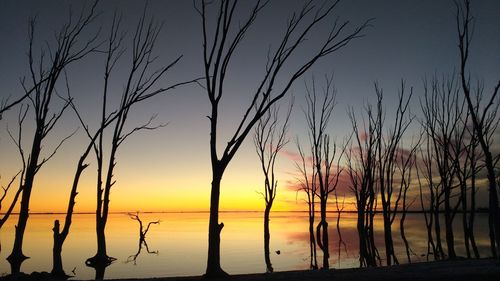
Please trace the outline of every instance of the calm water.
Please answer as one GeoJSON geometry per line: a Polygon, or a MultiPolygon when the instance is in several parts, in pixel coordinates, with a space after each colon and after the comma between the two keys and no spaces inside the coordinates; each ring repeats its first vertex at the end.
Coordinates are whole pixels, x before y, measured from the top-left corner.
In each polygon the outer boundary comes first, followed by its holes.
{"type": "MultiPolygon", "coordinates": [[[[200,275],[204,273],[206,262],[207,245],[208,213],[154,213],[139,215],[144,222],[161,219],[161,225],[152,225],[146,239],[151,253],[144,248],[135,261],[130,261],[130,256],[138,253],[138,223],[124,214],[113,214],[109,217],[106,235],[109,255],[118,259],[106,269],[105,278],[146,277],[200,275]]],[[[221,213],[220,217],[225,226],[222,232],[221,259],[222,266],[229,274],[265,272],[265,266],[263,254],[263,230],[262,213],[221,213]]],[[[307,269],[309,265],[308,222],[306,213],[294,213],[279,212],[271,214],[271,260],[276,271],[307,269]],[[280,256],[274,251],[280,250],[280,256]]],[[[84,261],[95,254],[96,245],[94,216],[89,214],[74,215],[72,227],[63,250],[64,269],[68,273],[75,269],[76,279],[92,279],[95,275],[94,269],[85,266],[84,261]]],[[[24,254],[31,257],[22,264],[23,272],[42,271],[50,271],[52,264],[52,228],[54,219],[63,219],[64,215],[31,215],[25,237],[24,254]]],[[[339,252],[338,234],[335,226],[336,214],[330,214],[330,244],[331,265],[335,268],[358,267],[357,238],[355,214],[343,214],[341,222],[341,230],[345,246],[341,244],[339,252]]],[[[415,255],[411,259],[415,261],[426,259],[420,255],[426,253],[425,225],[421,214],[410,214],[407,218],[405,232],[415,255]]],[[[5,259],[12,249],[14,227],[17,217],[13,215],[0,232],[1,251],[0,256],[0,276],[9,273],[9,265],[5,259]]],[[[488,246],[486,215],[479,214],[476,220],[476,238],[482,254],[487,256],[488,246]]],[[[454,219],[457,229],[455,233],[457,252],[460,256],[465,254],[459,228],[461,213],[454,219]]],[[[406,262],[403,245],[399,235],[399,231],[395,229],[394,234],[396,250],[401,262],[406,262]]],[[[376,237],[380,253],[383,254],[382,226],[379,214],[376,226],[376,237]]],[[[394,228],[400,228],[397,219],[394,224],[394,228]]],[[[321,254],[318,249],[318,261],[321,261],[321,254]]]]}

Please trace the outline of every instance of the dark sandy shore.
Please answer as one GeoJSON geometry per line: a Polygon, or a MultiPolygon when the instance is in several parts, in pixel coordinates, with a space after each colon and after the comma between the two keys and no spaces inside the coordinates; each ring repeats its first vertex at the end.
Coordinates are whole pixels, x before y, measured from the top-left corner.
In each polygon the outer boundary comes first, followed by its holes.
{"type": "Polygon", "coordinates": [[[229,280],[233,281],[274,280],[292,281],[299,280],[331,280],[338,281],[371,280],[381,280],[385,281],[396,280],[457,280],[480,281],[494,280],[500,281],[500,260],[487,259],[469,260],[460,260],[416,263],[389,267],[367,268],[358,268],[334,270],[302,271],[277,272],[270,274],[256,274],[234,275],[227,279],[205,279],[201,277],[176,277],[160,278],[138,279],[122,279],[119,281],[183,281],[206,280],[229,280]]]}
{"type": "MultiPolygon", "coordinates": [[[[500,260],[489,259],[467,260],[459,260],[416,263],[389,267],[367,268],[358,268],[334,270],[298,271],[277,272],[270,274],[254,274],[234,275],[228,278],[218,279],[206,279],[201,276],[185,277],[148,278],[140,279],[108,279],[111,281],[193,281],[197,280],[230,281],[259,281],[263,280],[290,281],[315,280],[317,281],[330,280],[337,281],[374,280],[386,281],[397,280],[411,281],[422,280],[448,280],[487,281],[491,280],[500,281],[500,260]]],[[[0,280],[56,280],[49,277],[47,273],[34,273],[30,275],[22,275],[12,279],[12,276],[0,277],[0,280]]]]}

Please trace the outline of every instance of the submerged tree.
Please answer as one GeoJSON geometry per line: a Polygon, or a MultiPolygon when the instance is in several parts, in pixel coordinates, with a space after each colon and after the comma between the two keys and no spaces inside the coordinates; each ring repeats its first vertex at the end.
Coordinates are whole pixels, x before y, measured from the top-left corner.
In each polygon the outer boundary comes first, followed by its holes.
{"type": "Polygon", "coordinates": [[[57,277],[68,277],[64,271],[62,263],[62,249],[71,227],[73,214],[76,201],[76,197],[78,194],[78,187],[82,174],[89,164],[86,162],[89,155],[96,143],[96,141],[103,132],[107,126],[111,124],[119,115],[114,112],[110,114],[105,118],[105,122],[100,124],[101,126],[93,133],[91,133],[89,127],[84,121],[73,100],[70,94],[70,88],[67,82],[68,102],[74,111],[88,138],[88,143],[78,161],[71,187],[66,214],[63,227],[61,228],[59,220],[54,220],[53,235],[54,242],[53,247],[53,266],[51,274],[57,277]]]}
{"type": "Polygon", "coordinates": [[[64,138],[48,156],[43,157],[41,152],[46,138],[58,122],[69,105],[66,101],[59,110],[53,111],[57,82],[68,65],[80,60],[96,49],[96,35],[87,40],[81,38],[95,18],[94,11],[98,2],[94,2],[88,11],[82,11],[76,19],[71,17],[56,35],[54,45],[48,45],[47,49],[42,50],[39,58],[35,53],[35,20],[30,20],[29,45],[28,53],[30,77],[34,90],[29,89],[27,82],[23,80],[23,87],[34,112],[35,130],[29,154],[26,156],[23,151],[20,140],[17,144],[23,162],[26,167],[22,183],[21,201],[18,222],[16,226],[14,244],[12,252],[7,259],[11,266],[12,274],[19,273],[22,262],[27,258],[22,251],[24,234],[29,216],[29,207],[32,189],[37,174],[42,166],[55,155],[58,149],[68,137],[64,138]],[[49,55],[47,60],[45,53],[49,55]]]}
{"type": "Polygon", "coordinates": [[[376,133],[377,127],[380,122],[376,121],[378,117],[374,114],[372,105],[365,106],[366,114],[366,120],[363,120],[364,127],[360,128],[355,114],[352,107],[348,112],[353,130],[353,139],[346,150],[346,170],[350,180],[349,187],[355,197],[355,204],[357,211],[357,229],[359,240],[359,259],[361,267],[366,266],[366,267],[377,266],[380,260],[379,254],[375,244],[374,233],[374,218],[376,207],[376,155],[376,150],[379,140],[376,133]]]}
{"type": "Polygon", "coordinates": [[[274,272],[270,258],[270,234],[269,223],[270,213],[277,191],[278,182],[275,176],[275,164],[279,151],[289,142],[286,136],[288,129],[288,123],[292,108],[293,102],[291,103],[281,127],[279,123],[279,107],[275,105],[260,119],[255,128],[254,137],[254,143],[260,162],[262,171],[264,175],[264,192],[260,192],[265,201],[264,222],[264,254],[267,272],[274,272]]]}
{"type": "Polygon", "coordinates": [[[306,86],[307,95],[306,96],[307,105],[306,116],[313,168],[314,179],[318,188],[314,195],[319,198],[320,208],[320,220],[316,228],[316,240],[319,247],[323,253],[323,269],[329,269],[329,241],[327,215],[327,206],[329,195],[336,190],[342,170],[339,163],[343,153],[338,154],[336,143],[330,144],[330,135],[326,132],[335,104],[335,90],[333,87],[333,77],[326,78],[326,84],[323,89],[323,97],[318,99],[316,91],[316,87],[314,79],[310,88],[306,86]]]}
{"type": "Polygon", "coordinates": [[[338,23],[336,20],[330,28],[330,32],[324,35],[318,46],[312,46],[309,55],[297,54],[308,35],[322,24],[328,21],[339,1],[335,1],[316,7],[312,1],[308,1],[298,13],[294,13],[290,18],[277,48],[269,51],[267,63],[260,81],[251,95],[251,102],[247,105],[242,117],[236,124],[236,129],[222,148],[222,156],[218,151],[219,140],[218,133],[219,110],[229,67],[236,50],[242,43],[244,38],[260,12],[267,5],[269,1],[256,1],[247,18],[239,22],[235,15],[239,1],[223,0],[218,2],[203,1],[194,7],[202,18],[203,44],[203,53],[205,88],[211,106],[211,110],[208,116],[210,123],[210,152],[212,171],[212,176],[208,241],[208,253],[206,273],[206,277],[226,276],[220,265],[220,235],[224,224],[219,222],[219,201],[221,181],[225,170],[253,127],[270,108],[274,104],[280,100],[286,95],[293,83],[320,59],[344,47],[353,39],[358,37],[367,25],[365,23],[351,31],[347,31],[348,22],[338,23]],[[285,64],[292,58],[298,58],[302,60],[296,68],[290,68],[285,64]],[[215,14],[214,19],[210,15],[212,6],[215,14]]]}
{"type": "Polygon", "coordinates": [[[97,196],[96,219],[97,251],[94,256],[86,260],[87,265],[99,269],[96,273],[96,278],[103,278],[103,269],[116,259],[107,256],[105,230],[109,212],[109,207],[111,188],[115,185],[114,171],[118,149],[129,136],[142,130],[151,130],[164,126],[160,125],[152,126],[155,116],[153,116],[144,124],[130,129],[126,127],[129,114],[134,105],[179,86],[193,82],[193,81],[177,83],[165,88],[157,87],[158,83],[166,74],[181,59],[180,55],[169,64],[155,69],[151,69],[157,58],[154,54],[156,42],[162,26],[152,20],[146,21],[146,6],[137,25],[131,43],[132,50],[128,53],[123,45],[125,37],[121,31],[121,18],[115,14],[106,44],[107,48],[105,52],[106,56],[104,74],[103,100],[102,102],[100,128],[104,127],[108,120],[108,104],[109,95],[112,90],[110,86],[110,77],[117,63],[125,53],[130,55],[130,64],[127,70],[127,75],[123,81],[123,89],[119,106],[116,110],[116,119],[110,126],[112,130],[110,139],[106,140],[101,132],[93,148],[96,156],[97,168],[97,196]],[[104,165],[108,165],[105,171],[104,165]],[[109,147],[109,151],[104,150],[109,147]],[[105,153],[107,158],[105,162],[105,153]]]}
{"type": "Polygon", "coordinates": [[[451,156],[455,165],[456,173],[460,192],[459,199],[461,203],[463,238],[467,257],[471,259],[471,246],[476,258],[479,258],[479,252],[475,241],[473,228],[475,213],[475,198],[477,190],[476,183],[476,178],[482,167],[478,162],[480,155],[477,154],[478,145],[477,138],[474,134],[473,129],[469,129],[468,123],[470,116],[467,112],[461,119],[461,130],[456,130],[453,141],[452,146],[451,156]]]}
{"type": "Polygon", "coordinates": [[[415,143],[411,142],[410,149],[403,153],[399,153],[396,160],[397,166],[400,176],[400,184],[399,189],[402,194],[401,211],[401,217],[399,222],[400,226],[400,235],[404,243],[408,263],[411,263],[411,253],[413,253],[410,247],[410,245],[405,233],[405,223],[408,210],[411,206],[415,202],[417,198],[413,198],[413,200],[409,201],[408,194],[409,189],[412,185],[413,177],[413,172],[415,172],[417,163],[417,152],[420,147],[420,143],[422,139],[421,135],[415,143]]]}
{"type": "Polygon", "coordinates": [[[498,172],[495,171],[495,167],[499,160],[499,156],[494,157],[492,149],[493,139],[498,123],[498,114],[499,104],[498,94],[500,87],[500,78],[493,88],[489,97],[485,97],[483,87],[472,89],[470,81],[470,73],[467,65],[470,54],[469,48],[471,43],[474,23],[469,0],[465,0],[460,4],[457,2],[456,24],[458,33],[458,39],[460,55],[460,76],[461,88],[466,100],[467,107],[472,123],[477,140],[484,156],[484,162],[487,174],[489,197],[489,214],[488,221],[489,225],[490,247],[493,256],[496,257],[500,256],[500,221],[498,191],[498,172]],[[485,103],[483,98],[486,99],[485,103]]]}
{"type": "MultiPolygon", "coordinates": [[[[460,101],[458,85],[453,78],[440,80],[434,76],[430,84],[426,82],[424,86],[425,95],[422,102],[423,120],[423,126],[429,140],[427,149],[431,149],[431,157],[425,163],[434,167],[437,175],[431,174],[426,175],[430,187],[434,188],[434,195],[435,197],[433,211],[435,232],[438,250],[442,252],[440,233],[440,218],[441,206],[444,205],[445,235],[447,252],[448,258],[456,258],[454,242],[453,221],[459,204],[454,204],[453,199],[456,195],[457,184],[455,183],[457,171],[454,158],[452,157],[453,145],[453,141],[458,131],[463,130],[460,125],[460,121],[464,110],[464,103],[460,101]]],[[[426,169],[433,169],[431,166],[426,169]]]]}
{"type": "Polygon", "coordinates": [[[305,204],[306,203],[308,207],[308,216],[309,228],[308,226],[309,234],[310,262],[310,269],[318,269],[317,260],[316,240],[315,235],[315,216],[316,196],[318,185],[317,187],[316,174],[314,171],[314,161],[312,157],[306,157],[297,137],[297,148],[300,156],[301,162],[295,162],[296,167],[300,174],[300,178],[298,180],[300,186],[297,192],[301,191],[306,194],[305,204]]]}
{"type": "Polygon", "coordinates": [[[382,106],[383,98],[383,92],[376,83],[375,88],[377,95],[377,117],[375,121],[379,123],[375,126],[378,142],[376,147],[377,153],[378,186],[381,197],[382,211],[384,230],[385,252],[387,265],[397,264],[399,263],[395,252],[392,231],[392,225],[398,212],[404,188],[401,184],[396,183],[397,180],[403,181],[404,174],[397,174],[398,170],[398,158],[402,152],[402,139],[414,117],[409,112],[409,104],[413,93],[411,89],[408,95],[405,94],[405,85],[403,81],[398,95],[396,112],[393,126],[384,135],[384,128],[385,110],[382,106]]]}

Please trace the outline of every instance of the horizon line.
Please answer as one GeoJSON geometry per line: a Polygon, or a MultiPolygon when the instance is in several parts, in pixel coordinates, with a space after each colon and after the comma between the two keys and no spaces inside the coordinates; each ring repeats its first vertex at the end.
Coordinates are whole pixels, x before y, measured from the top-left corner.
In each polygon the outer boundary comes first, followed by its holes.
{"type": "MultiPolygon", "coordinates": [[[[211,212],[207,210],[208,211],[113,211],[108,214],[129,214],[134,213],[153,214],[162,213],[166,214],[170,213],[174,214],[187,213],[204,213],[208,214],[211,212]]],[[[219,211],[219,213],[262,213],[265,211],[257,210],[226,210],[222,211],[219,211]]],[[[67,212],[34,212],[28,214],[32,215],[65,215],[67,212]]],[[[279,213],[308,213],[307,210],[278,210],[270,212],[279,213]]],[[[331,210],[326,213],[357,213],[357,210],[331,210]]],[[[73,212],[74,215],[91,215],[95,214],[95,212],[73,212]]],[[[477,208],[475,211],[478,213],[486,213],[490,210],[487,208],[477,208]]],[[[429,212],[429,210],[421,211],[423,210],[407,210],[406,213],[420,213],[429,212]]],[[[382,210],[375,210],[374,213],[382,213],[382,210]]],[[[19,212],[12,212],[11,215],[19,215],[19,212]]],[[[462,210],[457,210],[456,213],[462,213],[462,210]]],[[[404,213],[401,211],[396,211],[397,214],[404,213]]],[[[4,215],[6,214],[0,211],[0,215],[4,215]]],[[[443,214],[444,210],[441,210],[439,212],[443,214]]],[[[319,211],[315,212],[319,214],[319,211]]]]}

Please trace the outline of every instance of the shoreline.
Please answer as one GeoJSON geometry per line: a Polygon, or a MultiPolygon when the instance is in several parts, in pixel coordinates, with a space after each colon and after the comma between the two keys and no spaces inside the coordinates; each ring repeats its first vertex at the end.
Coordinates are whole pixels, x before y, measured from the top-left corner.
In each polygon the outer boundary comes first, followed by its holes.
{"type": "MultiPolygon", "coordinates": [[[[270,273],[237,274],[224,278],[205,278],[201,276],[163,277],[104,279],[110,281],[199,281],[203,280],[218,281],[300,281],[304,280],[319,281],[331,280],[336,281],[378,280],[383,281],[394,281],[398,280],[411,281],[444,281],[442,280],[458,281],[462,280],[467,281],[496,281],[500,280],[500,259],[487,258],[475,259],[463,259],[422,262],[398,265],[366,268],[354,268],[322,270],[306,270],[286,271],[270,273]]],[[[53,281],[62,280],[52,277],[48,272],[34,272],[30,274],[21,273],[19,276],[10,276],[0,277],[0,280],[11,281],[53,281]]],[[[74,279],[70,278],[67,280],[86,281],[90,279],[74,279]]]]}
{"type": "Polygon", "coordinates": [[[105,279],[111,281],[175,281],[216,280],[247,281],[254,280],[258,281],[263,280],[291,281],[300,280],[328,280],[343,281],[366,280],[382,280],[386,281],[397,280],[465,280],[471,281],[475,280],[479,281],[500,280],[500,259],[485,258],[481,259],[463,259],[439,261],[420,262],[416,263],[388,266],[368,268],[332,269],[328,270],[303,270],[268,273],[240,274],[232,275],[228,278],[220,278],[206,279],[202,276],[175,277],[139,278],[105,279]]]}

